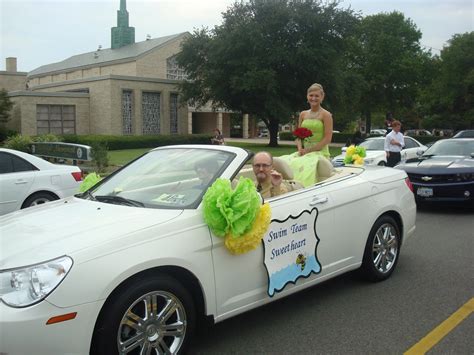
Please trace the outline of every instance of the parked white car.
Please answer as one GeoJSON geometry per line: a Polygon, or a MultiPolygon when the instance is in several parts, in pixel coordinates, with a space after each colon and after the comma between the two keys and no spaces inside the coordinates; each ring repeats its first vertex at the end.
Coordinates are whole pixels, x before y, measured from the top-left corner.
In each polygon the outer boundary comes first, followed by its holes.
{"type": "MultiPolygon", "coordinates": [[[[364,159],[365,165],[376,165],[385,166],[387,163],[386,154],[384,150],[384,143],[385,137],[375,137],[371,138],[368,138],[359,145],[366,148],[366,158],[364,159]]],[[[420,154],[427,150],[428,148],[413,138],[406,136],[404,137],[405,143],[405,147],[401,153],[401,159],[404,160],[415,158],[420,154]]],[[[342,154],[341,154],[333,158],[332,162],[334,166],[342,166],[344,160],[346,147],[342,147],[342,154]]]]}
{"type": "Polygon", "coordinates": [[[385,129],[371,129],[370,134],[373,135],[385,135],[387,132],[387,130],[385,129]]]}
{"type": "Polygon", "coordinates": [[[70,196],[78,192],[79,186],[82,180],[82,173],[79,167],[75,166],[53,164],[36,156],[26,153],[10,149],[0,148],[0,215],[47,202],[70,196]]]}
{"type": "MultiPolygon", "coordinates": [[[[326,179],[311,186],[268,199],[263,207],[251,181],[242,179],[250,188],[247,193],[257,199],[257,208],[270,207],[269,222],[255,245],[256,249],[237,255],[229,253],[226,239],[219,238],[205,222],[203,195],[217,186],[208,187],[217,179],[227,186],[238,176],[249,171],[244,165],[253,153],[232,146],[183,145],[156,148],[103,180],[83,194],[0,217],[0,327],[2,331],[0,353],[23,354],[81,354],[176,353],[185,351],[200,318],[206,316],[218,322],[302,290],[349,271],[359,269],[370,281],[386,280],[396,268],[401,247],[415,231],[416,207],[406,172],[378,167],[337,167],[326,179]],[[200,162],[214,166],[211,180],[202,180],[200,162]],[[269,272],[278,261],[289,267],[284,274],[269,272]],[[298,274],[295,279],[273,279],[287,274],[298,274]],[[339,223],[340,215],[355,223],[339,223]]],[[[288,166],[279,169],[292,178],[288,166]]],[[[214,195],[223,204],[230,200],[220,200],[222,194],[214,195]]],[[[240,208],[247,206],[240,200],[240,208]]]]}

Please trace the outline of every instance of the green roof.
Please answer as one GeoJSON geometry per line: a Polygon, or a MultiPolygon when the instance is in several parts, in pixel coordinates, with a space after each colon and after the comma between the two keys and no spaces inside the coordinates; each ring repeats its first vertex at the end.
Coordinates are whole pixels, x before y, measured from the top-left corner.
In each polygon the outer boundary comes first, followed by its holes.
{"type": "Polygon", "coordinates": [[[52,74],[56,72],[63,72],[86,67],[95,67],[113,63],[110,62],[125,62],[135,60],[140,56],[175,39],[189,33],[187,32],[177,34],[147,40],[128,45],[115,49],[103,49],[73,56],[60,62],[50,64],[39,67],[28,73],[28,77],[41,76],[47,74],[52,74]]]}

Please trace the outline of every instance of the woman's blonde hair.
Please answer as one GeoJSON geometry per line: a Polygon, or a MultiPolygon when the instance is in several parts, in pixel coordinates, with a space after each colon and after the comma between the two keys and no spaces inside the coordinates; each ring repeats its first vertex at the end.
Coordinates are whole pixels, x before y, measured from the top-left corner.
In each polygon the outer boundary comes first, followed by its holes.
{"type": "Polygon", "coordinates": [[[307,92],[308,94],[313,91],[321,91],[324,95],[324,90],[322,85],[318,83],[314,83],[308,88],[307,92]]]}

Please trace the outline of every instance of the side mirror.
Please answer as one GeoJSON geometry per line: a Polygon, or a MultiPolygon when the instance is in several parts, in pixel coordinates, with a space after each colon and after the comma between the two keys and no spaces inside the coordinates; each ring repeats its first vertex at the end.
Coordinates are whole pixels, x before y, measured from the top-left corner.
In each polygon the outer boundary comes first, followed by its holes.
{"type": "Polygon", "coordinates": [[[345,154],[345,153],[347,149],[347,147],[342,147],[341,149],[341,153],[344,154],[345,154]]]}
{"type": "Polygon", "coordinates": [[[422,156],[425,151],[423,150],[418,150],[416,153],[417,156],[420,157],[422,156]]]}

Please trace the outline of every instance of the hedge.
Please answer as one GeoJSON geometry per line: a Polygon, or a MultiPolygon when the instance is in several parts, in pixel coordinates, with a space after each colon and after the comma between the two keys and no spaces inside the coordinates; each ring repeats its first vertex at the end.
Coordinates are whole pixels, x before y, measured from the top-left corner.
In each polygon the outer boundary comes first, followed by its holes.
{"type": "Polygon", "coordinates": [[[195,134],[191,135],[160,135],[128,136],[98,135],[63,135],[64,142],[71,143],[82,144],[92,146],[98,143],[106,144],[109,150],[135,149],[142,148],[153,148],[168,145],[191,144],[210,144],[211,135],[207,134],[195,134]]]}
{"type": "MultiPolygon", "coordinates": [[[[333,133],[332,140],[333,143],[345,143],[349,140],[348,139],[352,138],[353,134],[347,133],[333,133]]],[[[295,138],[292,133],[293,132],[280,132],[279,135],[280,140],[293,141],[295,140],[295,138]]]]}

